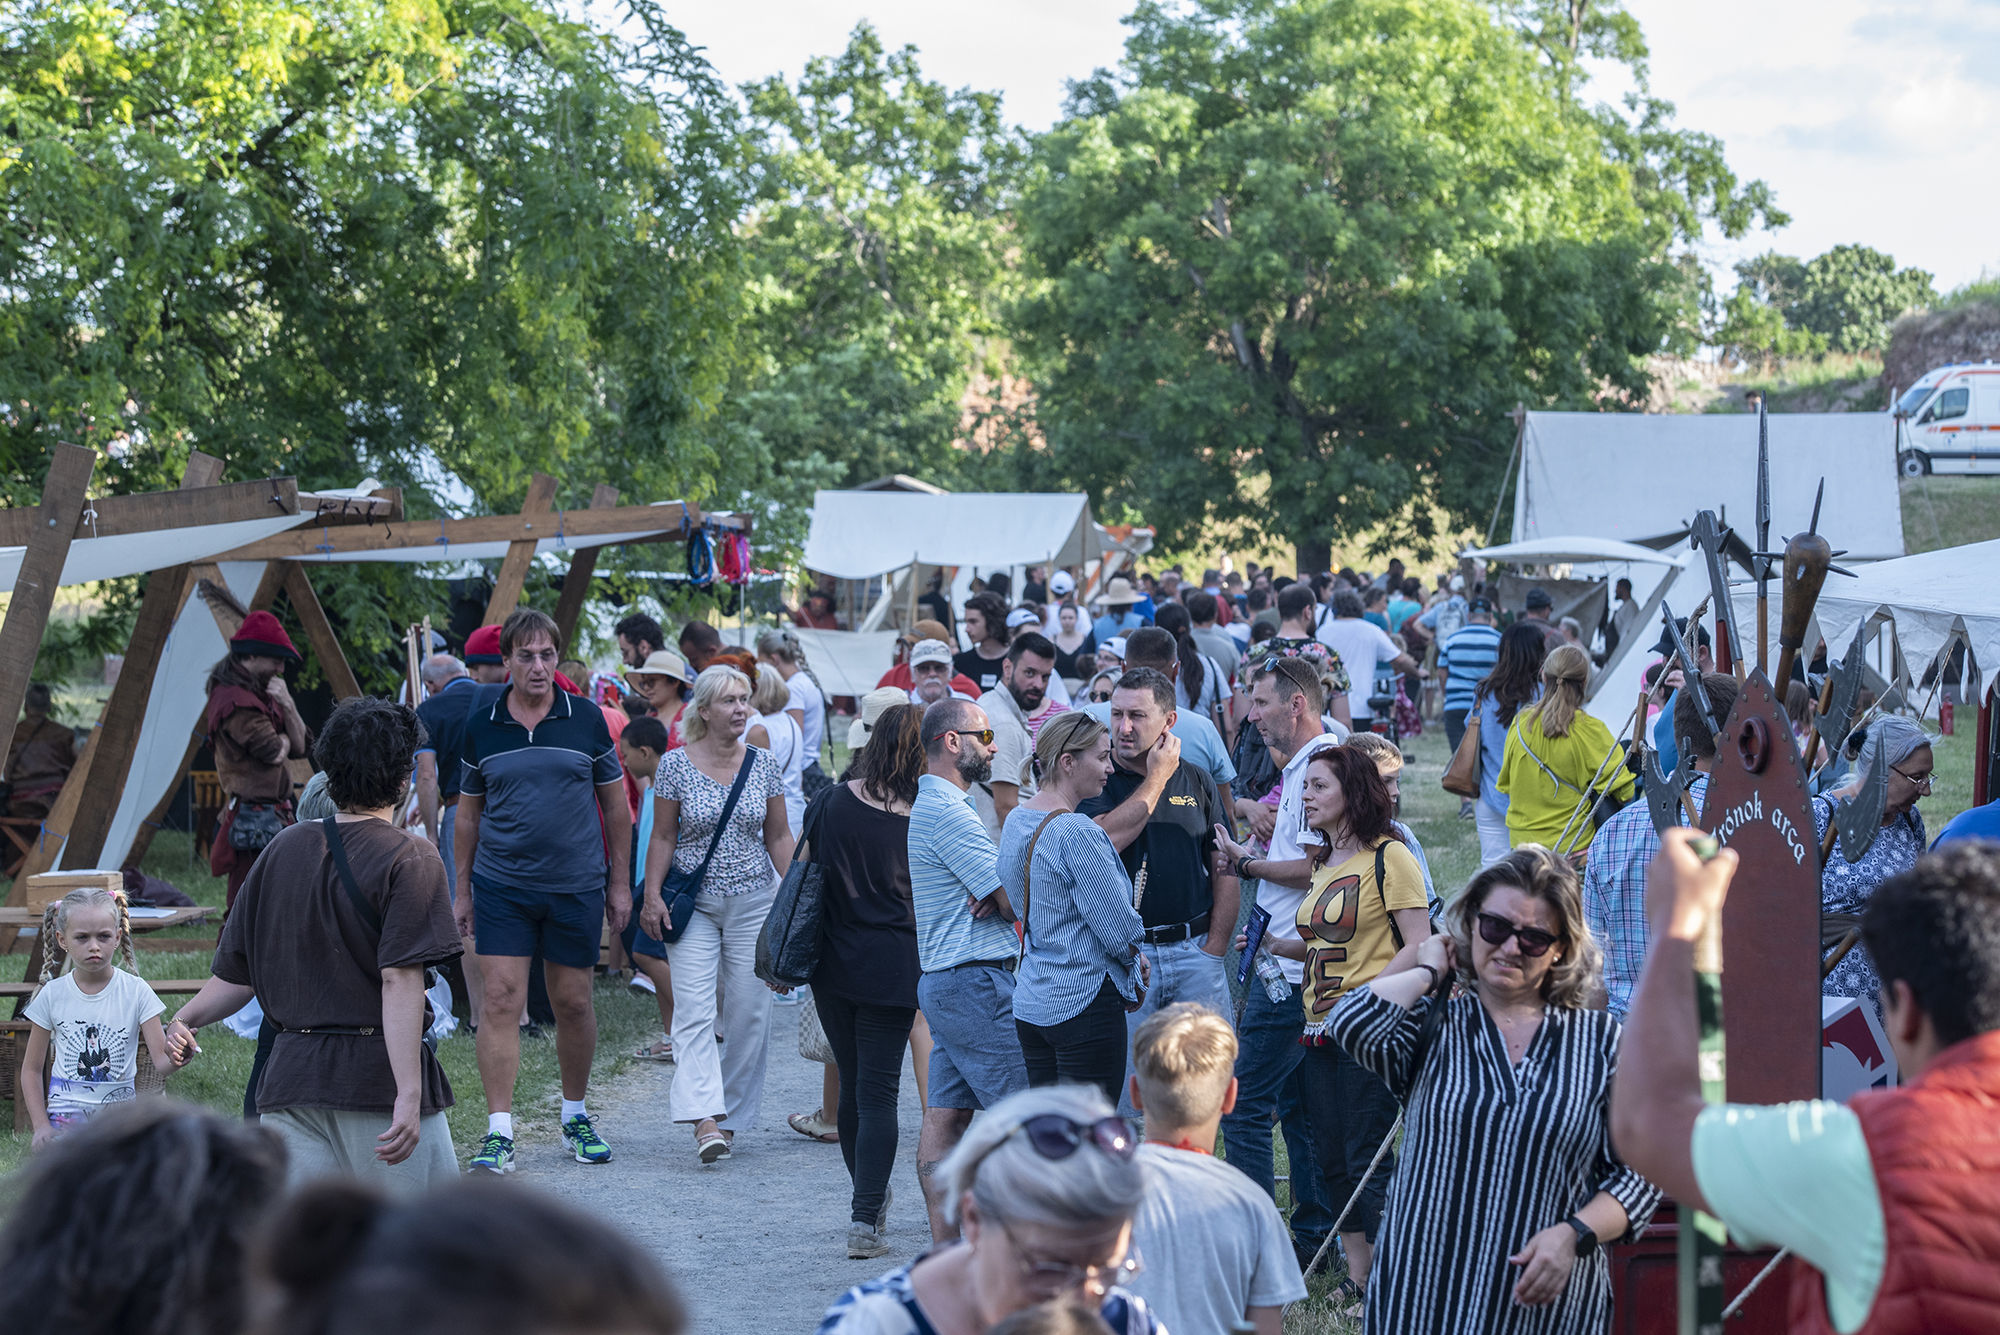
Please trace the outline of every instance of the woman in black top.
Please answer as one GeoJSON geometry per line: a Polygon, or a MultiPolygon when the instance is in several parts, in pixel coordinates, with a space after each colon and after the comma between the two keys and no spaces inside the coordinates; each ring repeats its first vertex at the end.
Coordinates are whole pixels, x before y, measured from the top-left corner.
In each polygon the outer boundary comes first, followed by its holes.
{"type": "Polygon", "coordinates": [[[1091,675],[1095,667],[1096,640],[1090,624],[1082,620],[1080,610],[1072,603],[1065,603],[1058,609],[1058,633],[1052,638],[1056,648],[1055,670],[1057,675],[1072,683],[1071,690],[1076,690],[1083,680],[1091,675]]]}
{"type": "Polygon", "coordinates": [[[881,1226],[899,1133],[897,1109],[903,1049],[909,1039],[917,1008],[918,954],[907,852],[910,811],[925,764],[919,706],[901,705],[885,710],[872,728],[868,744],[854,756],[845,782],[832,787],[808,818],[809,860],[824,869],[821,956],[810,989],[841,1078],[836,1122],[842,1154],[854,1183],[847,1254],[858,1260],[888,1253],[881,1226]]]}

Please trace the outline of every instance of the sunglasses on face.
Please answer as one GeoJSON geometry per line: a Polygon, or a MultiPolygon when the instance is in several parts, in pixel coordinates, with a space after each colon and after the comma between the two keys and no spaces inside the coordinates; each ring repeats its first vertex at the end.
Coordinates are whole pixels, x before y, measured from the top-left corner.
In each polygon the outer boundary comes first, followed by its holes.
{"type": "Polygon", "coordinates": [[[1530,957],[1541,957],[1562,938],[1556,935],[1536,928],[1519,926],[1507,919],[1481,911],[1477,916],[1480,937],[1487,943],[1497,947],[1502,945],[1511,937],[1517,938],[1521,954],[1530,957]]]}
{"type": "Polygon", "coordinates": [[[982,746],[992,745],[996,734],[992,728],[978,730],[964,729],[952,730],[957,735],[975,737],[982,746]]]}
{"type": "Polygon", "coordinates": [[[1093,692],[1089,698],[1092,703],[1108,703],[1111,698],[1111,692],[1107,691],[1101,693],[1093,692]]]}

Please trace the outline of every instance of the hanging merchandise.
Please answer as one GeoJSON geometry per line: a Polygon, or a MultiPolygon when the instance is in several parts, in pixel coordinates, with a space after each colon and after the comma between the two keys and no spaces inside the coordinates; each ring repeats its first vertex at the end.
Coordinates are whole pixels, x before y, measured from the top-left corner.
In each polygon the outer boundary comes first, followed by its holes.
{"type": "Polygon", "coordinates": [[[705,525],[693,530],[688,538],[686,552],[687,582],[690,587],[697,589],[708,589],[715,581],[715,553],[705,525]]]}
{"type": "Polygon", "coordinates": [[[752,570],[751,561],[752,555],[749,540],[743,532],[732,530],[722,530],[718,562],[720,577],[727,584],[741,587],[749,582],[752,570]]]}

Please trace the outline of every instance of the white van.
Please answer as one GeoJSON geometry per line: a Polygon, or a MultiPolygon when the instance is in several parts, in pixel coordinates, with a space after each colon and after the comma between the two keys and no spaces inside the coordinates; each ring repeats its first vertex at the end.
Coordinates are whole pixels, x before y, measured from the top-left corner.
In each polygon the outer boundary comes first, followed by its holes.
{"type": "Polygon", "coordinates": [[[1900,397],[1895,407],[1899,472],[1906,478],[1937,474],[2000,473],[2000,366],[1989,360],[1978,363],[1958,363],[1930,370],[1900,397]]]}

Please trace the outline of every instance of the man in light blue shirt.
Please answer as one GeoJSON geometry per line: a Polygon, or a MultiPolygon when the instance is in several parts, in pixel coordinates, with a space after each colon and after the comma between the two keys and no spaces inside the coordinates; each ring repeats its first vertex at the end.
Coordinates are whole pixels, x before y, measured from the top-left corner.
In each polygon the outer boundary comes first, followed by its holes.
{"type": "Polygon", "coordinates": [[[1101,645],[1147,624],[1146,619],[1134,610],[1134,604],[1140,600],[1128,580],[1122,577],[1114,577],[1108,583],[1101,602],[1106,611],[1093,622],[1093,629],[1097,643],[1101,645]]]}
{"type": "Polygon", "coordinates": [[[996,748],[994,732],[984,711],[973,702],[948,697],[925,710],[922,731],[927,763],[910,816],[908,857],[920,963],[919,1002],[934,1039],[918,1154],[918,1170],[936,1244],[954,1240],[959,1232],[942,1214],[943,1199],[934,1172],[969,1127],[973,1114],[1028,1086],[1028,1076],[1011,1010],[1020,945],[1012,925],[1015,917],[997,871],[997,851],[970,799],[971,784],[988,781],[996,748]]]}

